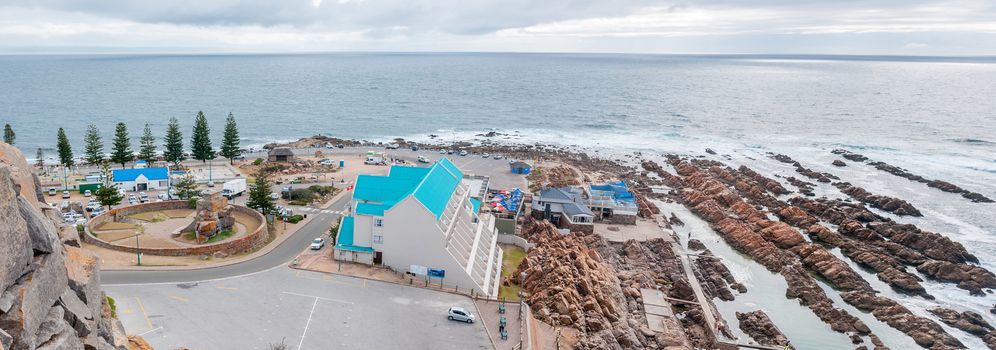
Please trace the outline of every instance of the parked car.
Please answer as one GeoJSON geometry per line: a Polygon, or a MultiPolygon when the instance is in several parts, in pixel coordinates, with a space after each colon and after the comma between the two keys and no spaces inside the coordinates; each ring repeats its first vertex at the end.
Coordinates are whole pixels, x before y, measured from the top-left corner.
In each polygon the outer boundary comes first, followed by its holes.
{"type": "Polygon", "coordinates": [[[57,192],[56,188],[53,187],[48,190],[48,195],[50,196],[54,196],[58,193],[57,192]]]}
{"type": "Polygon", "coordinates": [[[271,192],[270,198],[273,200],[278,200],[280,198],[279,194],[271,192]]]}
{"type": "Polygon", "coordinates": [[[447,154],[447,150],[445,149],[441,149],[439,152],[439,154],[447,154]]]}
{"type": "Polygon", "coordinates": [[[149,200],[149,196],[144,192],[140,192],[139,197],[140,202],[143,203],[148,202],[149,200]]]}
{"type": "Polygon", "coordinates": [[[419,155],[417,158],[417,162],[422,163],[429,163],[429,159],[424,156],[419,155]]]}
{"type": "Polygon", "coordinates": [[[319,164],[325,166],[333,166],[335,163],[335,161],[331,159],[321,159],[323,160],[319,161],[319,164]]]}
{"type": "Polygon", "coordinates": [[[343,144],[337,144],[336,146],[341,149],[345,147],[344,146],[343,144]]]}
{"type": "Polygon", "coordinates": [[[134,194],[130,194],[128,197],[128,203],[131,204],[135,204],[137,201],[137,199],[135,195],[134,194]]]}
{"type": "Polygon", "coordinates": [[[169,200],[169,196],[168,194],[164,192],[165,193],[159,193],[157,196],[159,200],[164,200],[162,201],[169,200]]]}
{"type": "Polygon", "coordinates": [[[394,143],[391,143],[386,146],[387,149],[398,149],[400,146],[398,144],[394,143]]]}
{"type": "Polygon", "coordinates": [[[69,201],[67,200],[63,200],[61,204],[60,209],[64,211],[68,209],[69,209],[70,205],[69,201]]]}
{"type": "Polygon", "coordinates": [[[451,307],[448,311],[447,319],[454,321],[459,321],[469,323],[473,323],[476,317],[471,313],[463,308],[457,307],[451,307]]]}
{"type": "Polygon", "coordinates": [[[311,251],[312,250],[319,250],[323,248],[325,244],[325,242],[323,238],[317,238],[315,239],[314,239],[310,246],[311,251]]]}
{"type": "Polygon", "coordinates": [[[106,211],[104,207],[102,206],[96,206],[91,213],[91,217],[93,217],[101,214],[105,212],[106,211]]]}
{"type": "Polygon", "coordinates": [[[74,211],[73,211],[68,212],[63,214],[64,220],[65,222],[69,223],[73,223],[78,219],[83,217],[79,214],[74,211]]]}
{"type": "Polygon", "coordinates": [[[411,150],[416,152],[419,151],[419,147],[417,145],[413,145],[412,147],[411,145],[411,150]]]}
{"type": "Polygon", "coordinates": [[[454,154],[455,151],[453,150],[446,150],[446,154],[450,155],[454,154]]]}
{"type": "Polygon", "coordinates": [[[469,152],[465,150],[461,150],[459,154],[461,156],[466,156],[470,153],[469,152]]]}
{"type": "Polygon", "coordinates": [[[490,154],[488,153],[483,153],[482,156],[482,158],[489,158],[490,156],[490,154]]]}
{"type": "Polygon", "coordinates": [[[85,190],[84,192],[84,196],[86,197],[90,197],[92,194],[91,190],[85,190]]]}
{"type": "Polygon", "coordinates": [[[67,190],[62,192],[62,197],[63,199],[67,199],[70,198],[70,192],[67,190]]]}
{"type": "Polygon", "coordinates": [[[215,185],[214,181],[208,181],[207,183],[207,187],[214,187],[215,185]]]}
{"type": "Polygon", "coordinates": [[[498,154],[496,154],[492,156],[492,158],[497,160],[505,158],[503,157],[505,156],[498,154]]]}

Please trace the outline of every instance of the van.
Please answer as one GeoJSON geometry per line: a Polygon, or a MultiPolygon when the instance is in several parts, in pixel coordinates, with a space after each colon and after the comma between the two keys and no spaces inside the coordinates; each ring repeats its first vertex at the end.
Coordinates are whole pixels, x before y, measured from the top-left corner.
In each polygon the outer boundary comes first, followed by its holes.
{"type": "Polygon", "coordinates": [[[417,157],[417,162],[422,163],[429,163],[429,161],[425,156],[421,156],[421,155],[417,157]]]}

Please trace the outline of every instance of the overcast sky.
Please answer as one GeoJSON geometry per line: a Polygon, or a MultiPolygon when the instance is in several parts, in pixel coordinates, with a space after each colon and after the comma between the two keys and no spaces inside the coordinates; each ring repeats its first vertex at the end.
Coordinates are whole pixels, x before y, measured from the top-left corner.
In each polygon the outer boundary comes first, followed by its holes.
{"type": "Polygon", "coordinates": [[[875,54],[906,55],[996,55],[996,0],[696,0],[674,1],[611,0],[173,0],[169,1],[109,0],[0,0],[0,52],[285,52],[308,51],[500,51],[547,52],[875,54]]]}

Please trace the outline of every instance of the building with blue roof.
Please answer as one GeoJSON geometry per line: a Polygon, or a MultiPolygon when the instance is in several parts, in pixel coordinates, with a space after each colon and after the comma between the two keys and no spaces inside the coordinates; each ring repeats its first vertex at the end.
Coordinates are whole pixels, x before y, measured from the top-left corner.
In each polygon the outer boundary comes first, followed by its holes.
{"type": "Polygon", "coordinates": [[[502,250],[498,247],[494,218],[489,214],[479,214],[481,203],[477,197],[481,181],[469,181],[455,165],[445,157],[428,167],[392,166],[388,175],[359,175],[356,180],[349,212],[342,219],[336,240],[334,256],[339,260],[388,266],[396,271],[408,271],[420,274],[429,269],[445,271],[444,284],[464,289],[473,289],[478,293],[489,296],[497,296],[501,270],[502,250]]]}
{"type": "Polygon", "coordinates": [[[163,190],[168,188],[169,184],[169,169],[164,167],[159,168],[146,168],[124,169],[118,169],[112,170],[112,181],[118,188],[130,191],[163,190]]]}

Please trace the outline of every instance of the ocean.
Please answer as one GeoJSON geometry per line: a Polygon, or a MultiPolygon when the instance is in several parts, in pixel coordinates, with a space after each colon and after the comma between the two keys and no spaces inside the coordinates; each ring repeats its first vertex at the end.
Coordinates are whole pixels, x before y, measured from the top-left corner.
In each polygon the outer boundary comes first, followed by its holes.
{"type": "MultiPolygon", "coordinates": [[[[979,204],[856,163],[842,169],[830,166],[833,148],[845,148],[925,176],[944,180],[996,199],[996,58],[785,56],[725,56],[467,53],[340,53],[288,55],[116,55],[0,56],[0,122],[11,124],[17,134],[17,145],[31,158],[38,147],[53,157],[57,127],[65,128],[79,155],[87,123],[98,125],[108,144],[116,121],[126,122],[135,143],[146,122],[160,138],[170,117],[178,118],[187,137],[197,111],[207,114],[216,147],[228,112],[236,114],[245,147],[319,134],[368,140],[415,139],[469,140],[489,130],[503,133],[495,141],[573,145],[614,159],[635,152],[658,157],[665,152],[708,156],[703,149],[712,148],[729,164],[746,164],[768,175],[793,175],[792,168],[766,158],[765,152],[783,153],[818,171],[829,171],[872,192],[906,199],[925,213],[923,218],[892,217],[948,236],[964,244],[989,269],[996,272],[996,204],[979,204]]],[[[926,282],[927,289],[939,299],[933,302],[884,291],[926,317],[925,309],[938,305],[981,312],[991,324],[996,320],[987,310],[996,302],[996,296],[973,297],[949,284],[926,282]]],[[[805,337],[825,342],[847,341],[812,322],[793,323],[792,314],[809,310],[782,304],[762,306],[793,340],[805,337]]],[[[727,255],[734,271],[755,283],[767,279],[745,259],[727,255]]],[[[985,345],[966,333],[946,327],[972,348],[985,345]]],[[[884,335],[885,340],[908,345],[908,337],[884,335]]],[[[781,297],[785,287],[772,286],[767,293],[781,297]]],[[[771,300],[754,294],[743,300],[771,300]]]]}

